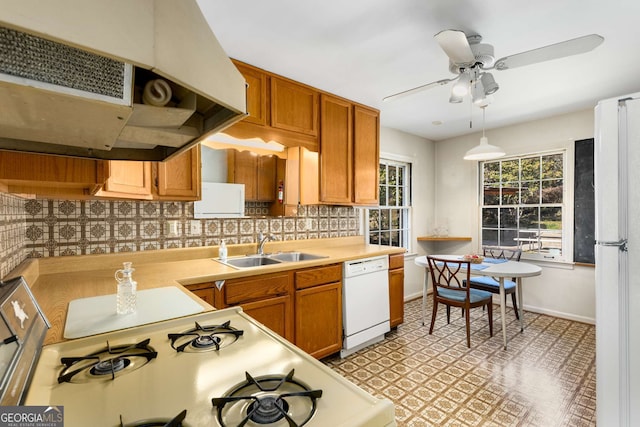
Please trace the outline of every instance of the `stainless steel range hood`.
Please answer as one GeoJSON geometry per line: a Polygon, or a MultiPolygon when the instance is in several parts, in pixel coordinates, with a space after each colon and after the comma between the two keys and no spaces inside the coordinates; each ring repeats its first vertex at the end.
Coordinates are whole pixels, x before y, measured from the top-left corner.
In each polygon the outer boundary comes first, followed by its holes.
{"type": "Polygon", "coordinates": [[[0,149],[110,160],[166,160],[190,148],[208,136],[225,128],[246,116],[245,81],[222,49],[194,0],[109,0],[53,0],[45,2],[38,0],[0,0],[0,109],[0,149]]]}

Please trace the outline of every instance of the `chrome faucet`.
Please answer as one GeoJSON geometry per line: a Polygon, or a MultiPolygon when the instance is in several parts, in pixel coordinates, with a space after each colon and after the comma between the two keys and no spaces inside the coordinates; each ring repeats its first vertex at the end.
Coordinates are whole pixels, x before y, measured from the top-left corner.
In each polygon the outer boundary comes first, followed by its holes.
{"type": "Polygon", "coordinates": [[[264,255],[263,247],[267,240],[275,240],[275,236],[272,234],[263,235],[263,233],[259,231],[258,236],[258,244],[257,255],[264,255]]]}

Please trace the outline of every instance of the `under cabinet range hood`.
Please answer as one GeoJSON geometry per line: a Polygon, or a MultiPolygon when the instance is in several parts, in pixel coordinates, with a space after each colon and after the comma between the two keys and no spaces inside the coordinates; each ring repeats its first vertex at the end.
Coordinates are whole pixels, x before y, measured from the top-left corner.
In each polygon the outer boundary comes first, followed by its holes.
{"type": "Polygon", "coordinates": [[[226,55],[202,14],[195,0],[111,0],[53,0],[45,2],[38,0],[0,0],[0,108],[0,149],[109,160],[164,161],[187,150],[205,138],[226,128],[246,116],[246,91],[245,80],[226,55]]]}

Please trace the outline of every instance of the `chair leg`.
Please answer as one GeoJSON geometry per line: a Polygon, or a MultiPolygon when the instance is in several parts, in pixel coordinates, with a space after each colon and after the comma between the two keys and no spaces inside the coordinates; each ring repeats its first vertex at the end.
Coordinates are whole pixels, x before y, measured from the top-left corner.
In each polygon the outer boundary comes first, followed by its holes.
{"type": "MultiPolygon", "coordinates": [[[[519,312],[516,300],[516,297],[515,292],[511,294],[513,306],[516,318],[517,319],[519,320],[519,312]]],[[[506,294],[505,297],[506,299],[506,294]]]]}
{"type": "Polygon", "coordinates": [[[438,301],[435,299],[434,299],[432,315],[429,332],[431,335],[434,328],[438,305],[438,301]]]}
{"type": "Polygon", "coordinates": [[[466,333],[467,347],[470,348],[470,318],[469,314],[470,310],[465,310],[465,315],[466,333]]]}
{"type": "Polygon", "coordinates": [[[488,309],[487,310],[489,323],[490,337],[494,336],[493,335],[493,305],[491,301],[487,304],[488,309]]]}
{"type": "Polygon", "coordinates": [[[450,307],[448,304],[446,307],[447,323],[448,325],[450,322],[450,307]]]}

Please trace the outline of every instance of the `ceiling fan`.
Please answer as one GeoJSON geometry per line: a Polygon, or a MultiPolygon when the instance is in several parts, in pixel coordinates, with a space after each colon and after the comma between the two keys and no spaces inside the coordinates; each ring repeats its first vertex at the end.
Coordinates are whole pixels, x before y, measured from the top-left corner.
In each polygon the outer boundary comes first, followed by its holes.
{"type": "Polygon", "coordinates": [[[527,51],[504,57],[496,60],[494,56],[494,46],[482,43],[482,35],[467,35],[461,30],[445,30],[437,33],[434,37],[439,45],[449,58],[449,70],[458,76],[453,78],[439,80],[385,97],[383,101],[393,100],[432,88],[454,82],[449,102],[454,103],[459,103],[463,101],[464,96],[470,93],[474,103],[480,106],[487,105],[491,95],[497,91],[499,87],[489,70],[506,70],[588,52],[600,45],[605,39],[597,34],[592,34],[527,51]]]}

